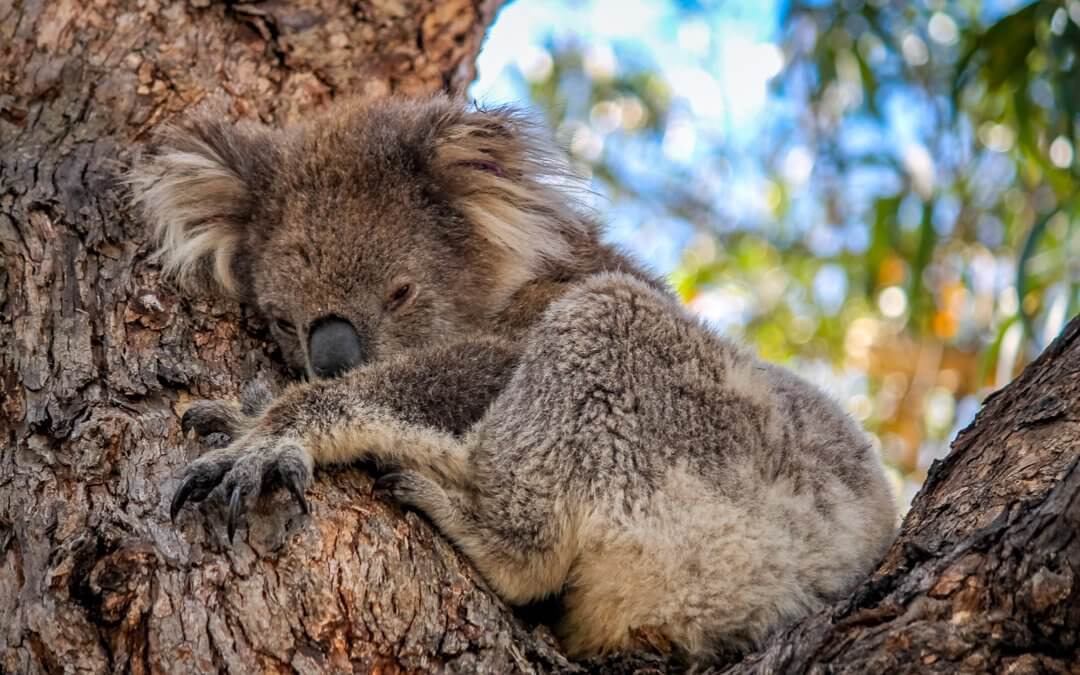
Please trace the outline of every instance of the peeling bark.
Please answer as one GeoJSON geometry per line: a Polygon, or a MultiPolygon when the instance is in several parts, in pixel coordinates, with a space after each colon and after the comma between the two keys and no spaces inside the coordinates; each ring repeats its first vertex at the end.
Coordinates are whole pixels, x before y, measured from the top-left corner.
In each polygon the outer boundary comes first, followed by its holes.
{"type": "MultiPolygon", "coordinates": [[[[468,564],[423,520],[371,496],[372,479],[360,468],[321,473],[311,491],[312,518],[284,509],[257,509],[236,546],[227,545],[215,502],[187,511],[174,528],[165,515],[178,472],[200,450],[181,437],[177,413],[193,398],[229,398],[252,377],[280,383],[284,374],[262,323],[236,304],[210,297],[188,299],[159,283],[142,225],[129,214],[116,176],[148,129],[212,95],[226,101],[232,114],[277,123],[295,120],[339,95],[460,90],[472,79],[474,58],[499,0],[271,0],[255,3],[41,0],[0,0],[0,432],[0,673],[265,671],[660,672],[670,665],[661,658],[640,657],[572,664],[561,655],[547,630],[525,624],[486,589],[468,564]]],[[[727,667],[740,671],[1011,670],[1017,672],[1077,672],[1080,614],[1080,324],[1074,321],[1059,340],[1013,384],[993,397],[945,461],[935,466],[896,543],[876,573],[849,599],[779,634],[761,651],[727,667]]]]}

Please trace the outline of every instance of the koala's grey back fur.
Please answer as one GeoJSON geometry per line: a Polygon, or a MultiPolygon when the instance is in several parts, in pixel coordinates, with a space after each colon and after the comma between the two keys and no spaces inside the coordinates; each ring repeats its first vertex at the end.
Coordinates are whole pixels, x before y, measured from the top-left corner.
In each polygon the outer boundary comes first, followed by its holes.
{"type": "Polygon", "coordinates": [[[635,627],[651,626],[690,653],[705,653],[717,642],[747,648],[777,626],[801,616],[843,593],[881,553],[895,526],[895,509],[878,460],[864,435],[839,407],[809,384],[785,370],[762,363],[689,317],[673,298],[620,273],[589,278],[551,306],[529,339],[524,357],[509,384],[474,431],[472,461],[487,485],[528,486],[524,491],[505,489],[476,497],[476,513],[496,540],[546,554],[540,571],[520,570],[511,586],[523,589],[519,601],[536,597],[536,583],[550,593],[565,588],[566,623],[560,634],[574,653],[594,653],[622,643],[635,627]],[[546,587],[541,577],[560,569],[546,587]]]}
{"type": "Polygon", "coordinates": [[[535,172],[550,168],[551,149],[504,111],[472,112],[444,99],[374,103],[347,109],[266,151],[283,165],[248,178],[198,125],[192,132],[209,151],[183,165],[215,164],[202,181],[226,180],[214,193],[243,197],[265,185],[280,185],[282,206],[261,210],[260,234],[233,203],[218,207],[219,223],[204,216],[212,206],[171,214],[190,199],[192,173],[176,173],[177,139],[135,170],[135,194],[164,235],[163,255],[178,269],[215,257],[217,275],[273,318],[286,315],[295,328],[295,362],[303,368],[307,325],[328,314],[373,335],[374,360],[339,379],[294,386],[256,419],[207,403],[187,418],[198,428],[234,427],[234,444],[203,456],[189,467],[173,505],[205,497],[221,482],[230,496],[230,533],[243,505],[279,478],[299,495],[314,465],[367,457],[394,471],[388,483],[393,497],[420,510],[470,558],[498,594],[517,605],[561,594],[564,611],[557,630],[570,654],[587,655],[637,647],[641,631],[658,634],[692,657],[752,646],[773,630],[841,595],[870,568],[892,537],[897,512],[880,463],[867,438],[838,405],[813,386],[783,369],[761,362],[692,317],[663,286],[619,253],[600,243],[597,226],[562,202],[568,194],[535,172]],[[349,144],[373,138],[372,122],[398,125],[377,152],[349,144]],[[407,277],[408,304],[386,304],[384,292],[407,277]],[[341,177],[357,176],[356,163],[379,173],[354,191],[341,177]],[[250,248],[243,273],[228,279],[237,247],[250,248]],[[365,252],[359,259],[326,249],[336,244],[365,252]],[[184,244],[193,237],[216,237],[228,245],[184,244]],[[309,266],[284,260],[306,247],[309,266]],[[287,175],[300,161],[312,179],[287,175]],[[318,179],[317,155],[332,180],[318,179]],[[390,198],[399,213],[379,205],[390,198]],[[396,197],[370,192],[379,185],[396,197]]]}

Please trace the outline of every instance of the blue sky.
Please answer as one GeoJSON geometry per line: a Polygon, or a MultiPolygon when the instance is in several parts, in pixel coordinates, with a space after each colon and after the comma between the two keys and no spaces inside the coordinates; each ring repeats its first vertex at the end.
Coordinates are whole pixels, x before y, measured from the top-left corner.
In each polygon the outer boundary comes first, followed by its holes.
{"type": "MultiPolygon", "coordinates": [[[[702,157],[722,144],[734,162],[762,129],[765,108],[783,104],[769,97],[768,82],[783,67],[783,58],[776,43],[784,4],[775,0],[715,3],[715,7],[693,2],[660,2],[644,0],[594,0],[590,2],[521,0],[508,4],[496,19],[478,61],[478,78],[469,93],[481,103],[528,103],[528,75],[551,67],[546,45],[576,44],[585,50],[587,67],[599,72],[638,67],[653,69],[665,80],[676,103],[664,136],[655,143],[628,142],[606,150],[618,154],[613,164],[624,176],[626,184],[648,184],[649,189],[663,189],[658,183],[671,177],[657,175],[656,152],[667,167],[684,168],[709,196],[744,210],[760,209],[761,194],[757,167],[744,167],[745,181],[725,181],[726,190],[710,190],[720,180],[699,163],[702,157]]],[[[649,213],[647,203],[606,201],[603,206],[609,239],[633,250],[664,274],[671,271],[679,262],[684,247],[695,231],[691,225],[660,213],[649,213]]],[[[603,196],[605,186],[597,185],[596,190],[603,196]]]]}
{"type": "Polygon", "coordinates": [[[718,124],[727,135],[753,130],[753,120],[765,103],[767,80],[782,68],[782,58],[775,44],[784,3],[776,0],[721,2],[715,8],[696,10],[698,3],[639,0],[548,1],[520,0],[504,7],[492,28],[478,62],[478,78],[470,91],[476,99],[491,103],[526,100],[528,88],[507,69],[527,62],[551,40],[557,43],[575,41],[588,46],[598,63],[608,59],[618,68],[618,58],[646,54],[671,86],[675,95],[684,98],[703,122],[718,124]]]}
{"type": "MultiPolygon", "coordinates": [[[[785,65],[779,42],[788,10],[786,0],[515,0],[504,7],[493,26],[478,60],[478,78],[469,93],[481,103],[529,103],[529,74],[540,75],[552,65],[547,46],[575,45],[586,53],[586,69],[599,73],[644,67],[661,75],[674,100],[663,138],[623,139],[582,131],[585,154],[604,152],[623,181],[646,195],[664,190],[673,179],[712,203],[722,222],[744,229],[774,227],[769,201],[776,188],[765,172],[760,147],[765,140],[785,153],[779,165],[785,180],[797,187],[806,183],[816,159],[792,132],[799,104],[768,89],[770,81],[785,65]]],[[[898,164],[934,183],[935,156],[943,151],[923,144],[932,134],[934,108],[918,89],[896,85],[879,92],[885,123],[850,114],[835,133],[845,152],[855,155],[872,150],[892,155],[898,164]]],[[[609,238],[639,253],[663,274],[675,269],[695,227],[652,209],[646,200],[607,200],[597,206],[605,213],[609,238]]],[[[807,192],[793,202],[799,236],[823,256],[834,255],[839,247],[858,253],[868,243],[864,223],[825,223],[820,202],[807,192]]],[[[897,189],[894,175],[864,169],[850,174],[848,192],[851,203],[857,206],[897,189]]],[[[984,20],[990,21],[1027,3],[1012,0],[990,0],[981,6],[984,20]]],[[[942,230],[950,228],[948,208],[935,215],[942,230]]],[[[588,120],[589,111],[570,109],[569,116],[588,120]]],[[[941,0],[924,0],[932,11],[945,6],[941,0]]],[[[600,195],[607,195],[603,185],[593,185],[600,195]]],[[[569,96],[569,106],[582,105],[569,96]]]]}

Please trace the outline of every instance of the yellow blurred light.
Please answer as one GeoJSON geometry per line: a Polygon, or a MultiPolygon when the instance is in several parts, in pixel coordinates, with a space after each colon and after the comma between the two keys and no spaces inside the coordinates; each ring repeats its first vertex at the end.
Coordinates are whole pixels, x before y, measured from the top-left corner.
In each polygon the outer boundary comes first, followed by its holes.
{"type": "Polygon", "coordinates": [[[952,338],[956,333],[958,325],[956,317],[948,311],[943,310],[935,313],[932,322],[932,328],[934,332],[939,338],[946,339],[952,338]]]}
{"type": "Polygon", "coordinates": [[[1072,163],[1074,154],[1072,144],[1063,136],[1058,136],[1051,144],[1049,148],[1049,156],[1054,165],[1060,168],[1068,168],[1072,163]]]}
{"type": "Polygon", "coordinates": [[[889,318],[898,318],[903,315],[907,308],[907,297],[904,291],[897,286],[891,286],[886,288],[879,294],[878,301],[878,306],[883,315],[889,318]]]}
{"type": "Polygon", "coordinates": [[[956,43],[958,38],[958,29],[954,20],[949,16],[942,12],[936,12],[931,18],[928,24],[928,32],[931,38],[937,42],[946,45],[950,45],[956,43]]]}
{"type": "Polygon", "coordinates": [[[899,257],[895,255],[890,255],[882,261],[878,271],[878,283],[883,286],[890,286],[900,284],[905,280],[906,274],[906,263],[899,257]]]}
{"type": "Polygon", "coordinates": [[[786,341],[786,336],[783,330],[778,326],[774,324],[766,324],[757,332],[757,342],[761,353],[763,357],[769,360],[782,360],[787,356],[786,341]]]}
{"type": "Polygon", "coordinates": [[[547,80],[552,73],[554,64],[551,54],[545,49],[533,46],[524,50],[516,60],[516,64],[524,77],[530,82],[535,84],[547,80]]]}
{"type": "Polygon", "coordinates": [[[955,368],[946,368],[939,371],[937,379],[940,386],[952,392],[956,392],[959,387],[961,379],[960,373],[955,368]]]}
{"type": "Polygon", "coordinates": [[[1033,292],[1026,294],[1022,302],[1023,312],[1028,315],[1033,315],[1038,311],[1040,304],[1040,300],[1038,294],[1033,292]]]}
{"type": "Polygon", "coordinates": [[[594,80],[605,81],[613,78],[617,68],[617,60],[613,50],[610,45],[598,44],[589,48],[584,57],[584,70],[589,77],[594,80]]]}
{"type": "Polygon", "coordinates": [[[865,422],[872,415],[874,406],[870,398],[864,394],[858,394],[849,398],[847,402],[847,408],[851,415],[861,422],[865,422]]]}
{"type": "Polygon", "coordinates": [[[792,343],[801,345],[810,341],[814,336],[817,326],[816,322],[809,318],[801,316],[796,316],[792,321],[789,327],[789,339],[792,343]]]}
{"type": "Polygon", "coordinates": [[[619,99],[619,103],[621,107],[621,120],[623,128],[628,131],[633,131],[641,127],[644,123],[646,115],[646,111],[640,100],[635,96],[627,96],[619,99]]]}
{"type": "Polygon", "coordinates": [[[1013,129],[1003,124],[998,124],[987,122],[980,125],[977,135],[982,143],[990,150],[1003,153],[1008,151],[1012,148],[1015,141],[1015,133],[1013,129]]]}
{"type": "Polygon", "coordinates": [[[926,43],[919,36],[914,33],[909,33],[901,40],[901,50],[905,59],[910,65],[918,67],[926,64],[929,59],[929,53],[926,43]]]}
{"type": "Polygon", "coordinates": [[[1004,193],[1003,202],[1007,210],[1012,212],[1016,212],[1026,207],[1028,203],[1027,195],[1021,190],[1017,188],[1011,188],[1004,193]]]}
{"type": "Polygon", "coordinates": [[[1001,291],[999,295],[998,302],[1000,309],[1005,316],[1012,316],[1019,310],[1019,301],[1015,287],[1009,286],[1001,291]]]}
{"type": "Polygon", "coordinates": [[[590,162],[596,161],[603,152],[604,143],[604,139],[587,127],[581,126],[573,135],[570,146],[571,152],[576,156],[590,162]]]}
{"type": "Polygon", "coordinates": [[[969,300],[970,294],[966,287],[962,284],[954,281],[945,285],[941,290],[942,304],[944,309],[953,314],[960,314],[969,300]]]}
{"type": "Polygon", "coordinates": [[[613,101],[602,101],[595,104],[590,111],[590,121],[592,125],[599,133],[608,134],[621,126],[622,122],[622,107],[613,101]]]}
{"type": "Polygon", "coordinates": [[[766,207],[775,214],[779,208],[782,202],[782,191],[780,187],[776,182],[770,180],[765,182],[764,191],[764,199],[766,207]]]}
{"type": "Polygon", "coordinates": [[[879,329],[877,321],[867,317],[861,317],[852,322],[845,335],[845,351],[850,358],[857,361],[864,361],[869,355],[869,351],[877,336],[879,329]]]}

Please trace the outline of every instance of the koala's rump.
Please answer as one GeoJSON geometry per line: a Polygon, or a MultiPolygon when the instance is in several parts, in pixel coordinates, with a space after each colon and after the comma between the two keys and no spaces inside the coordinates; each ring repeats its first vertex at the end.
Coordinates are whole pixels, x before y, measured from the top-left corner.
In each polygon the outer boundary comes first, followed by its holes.
{"type": "Polygon", "coordinates": [[[633,632],[653,628],[684,650],[700,653],[720,643],[745,648],[777,625],[805,614],[844,590],[867,569],[889,538],[895,518],[888,489],[866,438],[832,401],[794,375],[760,362],[688,315],[675,300],[624,274],[597,275],[551,306],[531,335],[518,369],[481,424],[485,441],[475,456],[483,474],[505,488],[498,507],[513,512],[513,522],[556,520],[568,509],[570,525],[546,539],[571,538],[575,554],[565,582],[563,640],[572,651],[587,653],[625,647],[633,632]]]}

